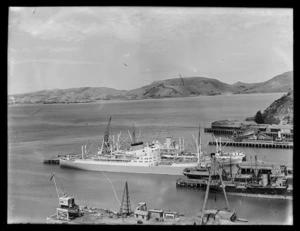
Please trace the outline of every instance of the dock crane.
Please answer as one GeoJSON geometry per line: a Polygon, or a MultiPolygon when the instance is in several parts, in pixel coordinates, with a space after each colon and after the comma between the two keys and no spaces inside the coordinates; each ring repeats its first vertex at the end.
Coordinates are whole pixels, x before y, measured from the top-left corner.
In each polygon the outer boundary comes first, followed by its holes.
{"type": "Polygon", "coordinates": [[[59,202],[59,206],[61,207],[57,207],[56,212],[56,218],[60,220],[62,220],[69,221],[69,220],[80,216],[79,205],[76,204],[75,201],[74,197],[70,197],[67,193],[64,193],[63,196],[60,196],[58,190],[55,178],[56,173],[54,172],[53,172],[50,178],[50,181],[54,181],[55,186],[59,202]]]}
{"type": "Polygon", "coordinates": [[[111,117],[110,115],[109,121],[105,130],[104,135],[101,151],[101,155],[102,153],[107,154],[111,152],[111,150],[109,141],[110,125],[111,121],[111,117]]]}
{"type": "Polygon", "coordinates": [[[224,183],[222,177],[221,171],[223,166],[216,162],[215,157],[212,158],[212,163],[211,167],[208,168],[209,172],[209,178],[207,183],[205,196],[204,203],[202,209],[202,213],[200,225],[214,224],[217,222],[224,222],[224,220],[227,224],[243,222],[247,222],[247,220],[242,218],[237,217],[235,211],[231,212],[229,206],[224,183]],[[220,178],[221,183],[221,187],[222,187],[227,207],[225,209],[217,210],[207,210],[206,208],[210,186],[212,179],[211,180],[212,171],[213,169],[217,171],[218,171],[220,178]]]}

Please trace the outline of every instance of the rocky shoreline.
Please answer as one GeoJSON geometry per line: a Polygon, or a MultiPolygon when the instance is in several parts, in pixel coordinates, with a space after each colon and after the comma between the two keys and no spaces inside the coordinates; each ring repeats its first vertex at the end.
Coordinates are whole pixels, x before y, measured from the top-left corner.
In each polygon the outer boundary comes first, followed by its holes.
{"type": "Polygon", "coordinates": [[[277,100],[275,100],[267,109],[266,108],[262,114],[259,110],[259,112],[257,112],[256,116],[246,118],[245,120],[248,121],[254,121],[258,123],[260,123],[260,122],[257,117],[261,114],[261,123],[267,124],[279,124],[284,125],[289,124],[293,125],[293,112],[294,114],[293,108],[294,110],[293,103],[294,103],[293,96],[293,91],[289,91],[289,92],[277,100]]]}

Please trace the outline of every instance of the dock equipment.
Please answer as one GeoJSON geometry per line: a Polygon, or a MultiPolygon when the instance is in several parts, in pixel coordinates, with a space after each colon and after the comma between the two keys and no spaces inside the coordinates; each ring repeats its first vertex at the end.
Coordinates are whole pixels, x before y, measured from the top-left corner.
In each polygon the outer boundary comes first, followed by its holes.
{"type": "Polygon", "coordinates": [[[76,206],[74,197],[71,197],[66,194],[66,193],[62,196],[59,195],[58,190],[55,179],[55,173],[53,173],[50,179],[51,182],[53,178],[59,202],[60,208],[59,206],[56,210],[56,218],[60,220],[66,221],[70,221],[70,220],[80,216],[79,207],[79,205],[77,205],[76,206]]]}
{"type": "Polygon", "coordinates": [[[56,214],[58,219],[69,221],[69,220],[79,216],[79,205],[76,205],[73,197],[70,197],[66,195],[64,196],[59,198],[60,207],[56,209],[56,214]]]}

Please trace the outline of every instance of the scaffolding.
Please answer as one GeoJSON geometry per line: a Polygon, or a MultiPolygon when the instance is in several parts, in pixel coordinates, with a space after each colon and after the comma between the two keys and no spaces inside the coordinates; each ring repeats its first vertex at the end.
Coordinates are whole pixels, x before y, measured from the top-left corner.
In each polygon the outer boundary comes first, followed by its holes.
{"type": "Polygon", "coordinates": [[[129,193],[128,188],[128,183],[126,182],[123,195],[122,201],[120,209],[120,214],[124,214],[129,215],[132,213],[131,208],[129,193]]]}

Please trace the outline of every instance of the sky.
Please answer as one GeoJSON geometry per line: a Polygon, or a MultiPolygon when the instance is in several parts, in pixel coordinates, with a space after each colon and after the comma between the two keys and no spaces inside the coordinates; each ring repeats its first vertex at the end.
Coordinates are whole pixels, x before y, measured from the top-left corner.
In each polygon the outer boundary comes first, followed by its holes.
{"type": "Polygon", "coordinates": [[[220,8],[176,7],[9,7],[8,42],[8,94],[24,93],[48,89],[62,89],[80,87],[107,87],[123,90],[135,89],[159,80],[182,77],[203,77],[214,78],[226,83],[231,84],[239,81],[247,83],[262,82],[282,73],[293,70],[293,10],[276,8],[220,8]]]}

